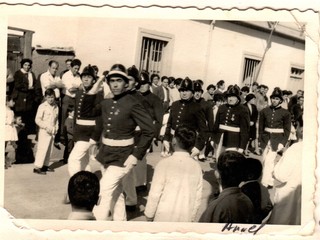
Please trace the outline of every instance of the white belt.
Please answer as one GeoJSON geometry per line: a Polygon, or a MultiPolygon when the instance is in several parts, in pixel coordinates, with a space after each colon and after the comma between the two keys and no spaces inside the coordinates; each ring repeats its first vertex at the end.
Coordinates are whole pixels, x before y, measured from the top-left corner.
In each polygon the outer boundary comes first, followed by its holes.
{"type": "Polygon", "coordinates": [[[111,139],[102,137],[102,142],[104,145],[113,146],[117,146],[121,147],[133,145],[134,143],[134,138],[119,140],[111,139]]]}
{"type": "Polygon", "coordinates": [[[238,127],[234,127],[220,124],[219,127],[220,129],[233,132],[240,132],[240,128],[238,127]]]}
{"type": "Polygon", "coordinates": [[[91,120],[77,119],[76,122],[76,124],[80,125],[89,126],[94,126],[96,125],[95,120],[91,120]]]}
{"type": "Polygon", "coordinates": [[[272,133],[284,133],[284,130],[283,129],[273,128],[267,128],[267,126],[264,130],[267,132],[272,133]]]}

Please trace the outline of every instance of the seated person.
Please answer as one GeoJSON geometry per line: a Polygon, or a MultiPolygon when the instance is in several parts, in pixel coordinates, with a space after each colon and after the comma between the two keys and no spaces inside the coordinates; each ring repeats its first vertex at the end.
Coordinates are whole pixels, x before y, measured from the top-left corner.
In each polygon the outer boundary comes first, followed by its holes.
{"type": "Polygon", "coordinates": [[[200,218],[199,222],[228,223],[253,223],[254,219],[254,209],[253,205],[251,201],[245,194],[241,192],[239,185],[243,180],[244,165],[246,160],[243,154],[236,151],[227,151],[220,154],[218,160],[217,167],[217,171],[220,176],[222,191],[217,199],[213,200],[208,206],[200,218]]]}
{"type": "Polygon", "coordinates": [[[68,188],[68,193],[70,201],[72,208],[72,212],[68,215],[68,220],[96,220],[92,212],[93,208],[98,202],[99,197],[100,187],[99,181],[96,175],[90,172],[86,171],[80,171],[72,176],[69,181],[68,188]]]}
{"type": "Polygon", "coordinates": [[[260,183],[262,171],[262,166],[261,162],[257,159],[251,158],[247,158],[245,165],[245,174],[244,181],[240,185],[242,192],[248,196],[251,200],[253,204],[255,212],[255,216],[254,223],[259,224],[266,218],[273,207],[272,203],[270,199],[270,195],[267,188],[260,183]]]}

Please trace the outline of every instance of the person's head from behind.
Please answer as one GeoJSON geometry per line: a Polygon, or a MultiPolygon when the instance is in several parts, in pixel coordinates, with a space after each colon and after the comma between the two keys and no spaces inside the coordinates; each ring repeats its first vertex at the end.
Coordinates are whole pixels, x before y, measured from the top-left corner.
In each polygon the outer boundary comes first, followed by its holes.
{"type": "Polygon", "coordinates": [[[237,187],[238,187],[241,182],[242,182],[244,178],[243,174],[244,170],[244,166],[246,159],[244,155],[236,151],[227,151],[222,153],[221,153],[218,159],[217,169],[220,176],[222,188],[237,187]]]}
{"type": "Polygon", "coordinates": [[[96,175],[90,172],[86,171],[80,171],[72,176],[69,181],[68,186],[68,195],[73,209],[80,209],[90,211],[92,211],[93,207],[98,203],[100,188],[99,180],[96,175]]]}
{"type": "Polygon", "coordinates": [[[50,103],[48,104],[53,105],[55,102],[55,93],[53,89],[49,88],[50,89],[46,89],[44,95],[45,98],[47,103],[50,103]]]}
{"type": "Polygon", "coordinates": [[[244,164],[244,181],[259,180],[262,174],[262,166],[261,162],[257,159],[253,158],[247,158],[244,164]]]}
{"type": "Polygon", "coordinates": [[[196,139],[196,132],[188,127],[184,125],[181,125],[176,128],[174,138],[173,144],[175,145],[175,151],[182,150],[184,150],[190,152],[193,147],[194,147],[196,139]]]}

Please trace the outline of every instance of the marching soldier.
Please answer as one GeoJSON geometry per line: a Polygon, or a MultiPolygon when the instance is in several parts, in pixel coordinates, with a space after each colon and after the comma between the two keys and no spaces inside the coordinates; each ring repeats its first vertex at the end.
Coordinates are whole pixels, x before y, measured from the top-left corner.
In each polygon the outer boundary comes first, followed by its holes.
{"type": "Polygon", "coordinates": [[[111,211],[112,220],[119,221],[126,221],[126,216],[125,205],[123,193],[122,179],[128,174],[137,163],[137,161],[142,159],[150,145],[154,135],[152,119],[147,111],[142,105],[140,101],[128,93],[126,88],[129,81],[126,68],[120,64],[114,64],[106,78],[108,84],[113,95],[113,98],[104,99],[101,103],[102,116],[97,121],[97,125],[94,132],[93,138],[90,140],[93,145],[101,139],[102,143],[96,158],[105,168],[103,175],[100,181],[100,204],[94,208],[93,212],[98,220],[107,220],[111,211]],[[138,125],[142,135],[136,143],[134,139],[135,130],[138,125]]]}
{"type": "Polygon", "coordinates": [[[259,127],[259,136],[261,144],[261,148],[264,150],[263,155],[263,171],[261,183],[265,186],[270,188],[273,187],[273,178],[272,174],[274,167],[274,161],[277,155],[277,153],[282,151],[288,140],[290,134],[291,126],[291,116],[289,111],[281,107],[281,104],[283,100],[282,92],[279,88],[275,88],[271,96],[270,95],[271,102],[271,106],[265,108],[260,112],[259,127]]]}
{"type": "Polygon", "coordinates": [[[79,171],[86,170],[90,171],[89,160],[89,149],[91,145],[89,142],[95,127],[96,123],[95,119],[101,114],[100,103],[103,98],[102,91],[98,92],[98,87],[101,82],[101,79],[95,83],[96,77],[93,67],[89,66],[85,67],[83,71],[80,76],[81,78],[82,84],[75,94],[74,107],[75,116],[74,117],[74,125],[73,140],[75,144],[69,156],[68,163],[68,169],[70,177],[79,171]]]}
{"type": "Polygon", "coordinates": [[[234,150],[243,153],[249,139],[249,133],[250,117],[249,112],[247,108],[241,104],[240,94],[240,90],[238,86],[234,84],[226,93],[227,103],[219,107],[216,117],[216,120],[213,127],[213,131],[217,136],[213,139],[219,139],[218,148],[216,150],[216,157],[218,158],[222,150],[222,148],[226,150],[234,150]]]}
{"type": "Polygon", "coordinates": [[[205,145],[206,139],[206,135],[208,128],[206,122],[205,114],[199,103],[194,102],[193,97],[194,90],[192,81],[187,78],[182,81],[179,89],[181,100],[176,101],[172,104],[170,113],[164,137],[163,143],[165,147],[168,152],[170,151],[170,142],[176,128],[181,125],[184,125],[195,130],[197,133],[197,137],[196,141],[195,146],[191,151],[191,156],[194,157],[198,155],[205,145]]]}

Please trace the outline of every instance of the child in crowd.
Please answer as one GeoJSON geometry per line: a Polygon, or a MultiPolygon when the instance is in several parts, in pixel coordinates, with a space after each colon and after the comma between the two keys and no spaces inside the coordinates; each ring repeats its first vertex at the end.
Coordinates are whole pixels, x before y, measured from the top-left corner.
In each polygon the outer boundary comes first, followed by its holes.
{"type": "Polygon", "coordinates": [[[12,109],[10,109],[14,107],[15,103],[11,97],[10,96],[6,96],[6,110],[5,131],[5,146],[6,150],[5,163],[5,169],[12,166],[11,165],[15,160],[15,154],[11,154],[15,152],[16,146],[16,142],[18,139],[17,131],[15,126],[15,122],[14,113],[12,109]]]}
{"type": "Polygon", "coordinates": [[[52,150],[53,142],[55,135],[58,130],[58,107],[55,101],[55,93],[53,89],[47,89],[45,92],[45,101],[38,108],[35,120],[36,123],[39,127],[38,143],[36,155],[35,159],[33,172],[37,174],[46,174],[47,171],[52,172],[55,170],[48,167],[52,150]]]}
{"type": "Polygon", "coordinates": [[[25,125],[22,121],[22,117],[18,115],[17,117],[16,115],[16,127],[18,135],[17,147],[16,152],[16,160],[15,164],[32,163],[34,162],[34,156],[32,147],[32,143],[30,139],[28,139],[28,133],[25,127],[25,125]]]}
{"type": "Polygon", "coordinates": [[[255,213],[254,223],[259,224],[268,216],[273,207],[272,203],[270,199],[270,195],[267,188],[260,183],[262,171],[262,166],[261,162],[257,159],[251,158],[247,158],[245,165],[245,172],[244,181],[240,185],[241,190],[245,194],[250,198],[252,202],[254,207],[255,213]]]}
{"type": "Polygon", "coordinates": [[[146,207],[144,213],[148,221],[184,222],[191,222],[196,220],[195,218],[201,202],[203,180],[201,167],[198,162],[193,159],[190,155],[190,151],[194,146],[196,138],[196,132],[182,125],[176,128],[174,139],[173,137],[174,153],[169,157],[161,160],[156,167],[154,173],[146,207]]]}
{"type": "Polygon", "coordinates": [[[63,158],[63,162],[66,164],[68,163],[68,159],[71,152],[74,146],[73,136],[74,122],[74,106],[70,104],[67,110],[68,117],[66,119],[64,125],[64,130],[63,130],[65,142],[65,146],[63,158]]]}
{"type": "Polygon", "coordinates": [[[92,212],[93,208],[98,202],[99,198],[100,186],[98,177],[94,174],[90,172],[86,171],[80,171],[73,175],[70,179],[68,185],[68,195],[71,203],[72,211],[69,215],[67,220],[96,220],[92,212]]]}
{"type": "Polygon", "coordinates": [[[244,167],[246,159],[244,155],[236,151],[227,151],[221,153],[218,159],[217,168],[220,176],[222,189],[223,189],[218,198],[212,201],[202,215],[199,221],[202,222],[225,223],[253,223],[254,217],[254,209],[253,205],[251,201],[245,194],[241,192],[239,185],[243,180],[243,175],[244,167]]]}

